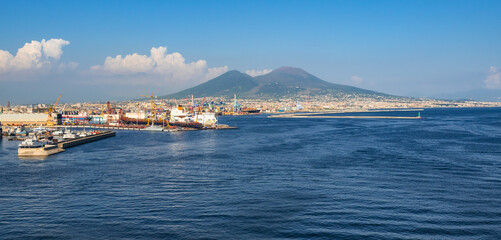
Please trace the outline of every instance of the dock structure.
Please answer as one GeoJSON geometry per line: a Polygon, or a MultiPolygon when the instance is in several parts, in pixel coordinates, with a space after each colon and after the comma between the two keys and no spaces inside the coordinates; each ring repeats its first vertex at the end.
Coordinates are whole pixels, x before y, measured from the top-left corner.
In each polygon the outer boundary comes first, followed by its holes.
{"type": "Polygon", "coordinates": [[[105,138],[112,137],[116,135],[116,133],[112,131],[104,131],[106,132],[101,132],[84,137],[73,139],[61,141],[54,145],[50,144],[43,147],[33,148],[18,148],[18,157],[44,157],[66,151],[64,149],[91,142],[100,140],[105,138]]]}
{"type": "Polygon", "coordinates": [[[37,148],[18,148],[18,156],[21,157],[44,157],[52,155],[58,153],[63,152],[66,150],[60,148],[56,145],[48,145],[48,146],[37,148]]]}
{"type": "Polygon", "coordinates": [[[142,130],[146,127],[144,126],[105,126],[87,125],[58,125],[53,127],[68,128],[82,128],[101,129],[120,130],[143,131],[142,130]]]}
{"type": "MultiPolygon", "coordinates": [[[[140,131],[144,131],[146,127],[147,126],[129,126],[123,125],[119,126],[101,125],[59,125],[53,127],[70,128],[81,128],[102,129],[119,130],[140,131]]],[[[217,124],[219,125],[199,128],[181,127],[173,128],[165,127],[164,130],[166,132],[185,131],[204,130],[211,130],[234,129],[239,129],[236,127],[229,126],[225,124],[217,124]]]]}
{"type": "Polygon", "coordinates": [[[320,119],[421,119],[423,118],[419,116],[415,117],[393,116],[338,116],[327,116],[307,115],[300,115],[289,114],[285,115],[278,115],[270,116],[268,117],[275,118],[299,118],[320,119]]]}
{"type": "Polygon", "coordinates": [[[116,133],[112,131],[107,131],[95,134],[84,137],[68,140],[63,141],[57,143],[58,148],[64,149],[83,144],[95,141],[114,136],[116,135],[116,133]]]}
{"type": "Polygon", "coordinates": [[[268,116],[268,118],[299,118],[322,119],[423,119],[420,114],[423,109],[407,109],[389,110],[386,109],[382,110],[371,110],[351,111],[353,110],[345,111],[331,111],[313,112],[295,113],[272,115],[268,116]],[[413,117],[407,116],[374,116],[338,115],[332,115],[324,116],[328,114],[363,113],[368,113],[391,112],[400,112],[403,111],[418,111],[418,116],[413,117]]]}

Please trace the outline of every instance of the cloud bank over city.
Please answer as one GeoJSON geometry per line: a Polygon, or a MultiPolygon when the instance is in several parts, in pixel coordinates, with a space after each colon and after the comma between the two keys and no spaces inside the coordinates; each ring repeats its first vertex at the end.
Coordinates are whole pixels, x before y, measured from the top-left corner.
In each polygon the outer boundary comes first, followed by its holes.
{"type": "MultiPolygon", "coordinates": [[[[152,47],[149,54],[141,54],[131,51],[127,53],[105,57],[102,64],[94,64],[89,67],[78,68],[79,63],[73,61],[67,62],[60,61],[65,49],[70,45],[70,41],[60,38],[53,38],[49,39],[35,40],[25,43],[13,53],[5,50],[0,50],[0,81],[7,82],[44,82],[39,86],[50,85],[62,89],[87,87],[87,89],[93,89],[97,86],[114,86],[113,95],[118,96],[134,95],[141,91],[154,88],[160,95],[194,86],[221,75],[229,70],[228,65],[210,67],[207,61],[202,59],[187,61],[180,52],[169,53],[166,46],[152,47]]],[[[501,89],[501,73],[497,67],[491,66],[481,83],[485,89],[501,89]]],[[[251,69],[244,72],[253,77],[269,73],[273,69],[251,69]]],[[[347,84],[362,86],[365,82],[361,76],[352,75],[347,78],[351,79],[347,84]]],[[[107,91],[101,91],[105,96],[107,91]]]]}
{"type": "Polygon", "coordinates": [[[82,83],[98,84],[103,83],[120,86],[125,85],[151,84],[155,85],[170,84],[176,86],[189,86],[203,82],[218,76],[228,71],[228,66],[209,67],[206,60],[197,60],[189,63],[179,52],[167,53],[167,47],[152,47],[149,56],[136,53],[128,54],[124,56],[120,55],[105,57],[103,65],[94,65],[87,69],[77,69],[78,63],[74,62],[60,62],[64,47],[71,43],[65,39],[42,39],[41,41],[33,40],[24,44],[24,46],[18,49],[16,55],[4,50],[0,50],[0,80],[9,81],[35,81],[43,76],[50,76],[56,79],[62,76],[67,77],[71,75],[71,79],[77,79],[82,83]]]}
{"type": "MultiPolygon", "coordinates": [[[[185,59],[180,53],[176,52],[168,54],[167,47],[153,47],[150,51],[150,56],[137,54],[138,53],[129,54],[124,56],[120,55],[113,57],[107,56],[103,65],[95,65],[90,68],[91,72],[100,75],[108,76],[111,75],[120,75],[124,76],[124,83],[127,83],[127,75],[141,74],[152,75],[164,83],[172,83],[176,81],[186,81],[195,83],[205,81],[222,74],[228,71],[228,66],[215,67],[209,68],[206,60],[199,60],[187,63],[185,59]]],[[[144,83],[152,83],[146,80],[150,78],[146,77],[144,83]]]]}
{"type": "MultiPolygon", "coordinates": [[[[24,44],[24,46],[18,49],[16,54],[14,55],[4,50],[0,50],[0,74],[13,73],[24,71],[28,71],[39,70],[54,67],[54,65],[59,64],[58,61],[63,53],[62,48],[70,43],[69,41],[61,39],[51,39],[47,40],[43,39],[39,41],[34,40],[24,44]]],[[[74,66],[74,64],[65,64],[62,66],[74,66]]]]}

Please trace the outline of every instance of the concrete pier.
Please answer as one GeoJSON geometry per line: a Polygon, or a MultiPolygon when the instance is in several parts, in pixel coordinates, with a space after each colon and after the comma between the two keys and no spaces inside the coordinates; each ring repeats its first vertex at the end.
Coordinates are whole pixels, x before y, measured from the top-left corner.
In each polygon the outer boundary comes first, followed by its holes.
{"type": "Polygon", "coordinates": [[[419,113],[424,109],[393,109],[371,110],[355,110],[352,109],[348,110],[337,110],[331,111],[309,112],[303,112],[273,115],[267,116],[270,118],[300,118],[323,119],[423,119],[419,113]],[[363,116],[337,115],[321,116],[328,114],[341,114],[352,113],[350,114],[359,113],[369,113],[392,112],[402,112],[405,111],[417,111],[419,115],[415,117],[399,116],[363,116]]]}
{"type": "Polygon", "coordinates": [[[106,131],[84,137],[58,142],[57,144],[51,145],[46,145],[45,147],[33,148],[18,148],[18,157],[43,157],[66,151],[64,149],[91,142],[95,141],[114,136],[117,134],[112,131],[106,131]]]}
{"type": "Polygon", "coordinates": [[[421,119],[423,118],[418,116],[416,117],[412,117],[392,116],[326,116],[306,115],[297,115],[289,114],[287,115],[278,115],[270,116],[268,117],[275,118],[299,118],[320,119],[343,119],[341,118],[348,119],[421,119]]]}
{"type": "Polygon", "coordinates": [[[18,156],[21,157],[43,157],[51,155],[65,151],[65,150],[60,148],[59,149],[57,145],[49,145],[45,147],[35,148],[18,148],[18,156]]]}
{"type": "Polygon", "coordinates": [[[116,134],[115,132],[111,131],[107,131],[96,134],[94,134],[84,137],[77,138],[75,139],[67,140],[60,142],[57,143],[57,146],[62,149],[64,149],[83,144],[99,140],[106,138],[115,136],[116,134]]]}

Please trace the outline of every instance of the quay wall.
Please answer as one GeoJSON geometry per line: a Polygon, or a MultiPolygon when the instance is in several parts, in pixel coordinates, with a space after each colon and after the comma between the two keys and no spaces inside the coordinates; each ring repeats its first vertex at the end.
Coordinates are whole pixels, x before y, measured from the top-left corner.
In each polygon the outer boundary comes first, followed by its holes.
{"type": "Polygon", "coordinates": [[[106,131],[104,132],[88,136],[70,140],[63,141],[58,143],[57,144],[59,148],[64,149],[83,144],[95,141],[114,136],[116,135],[116,133],[112,131],[106,131]]]}

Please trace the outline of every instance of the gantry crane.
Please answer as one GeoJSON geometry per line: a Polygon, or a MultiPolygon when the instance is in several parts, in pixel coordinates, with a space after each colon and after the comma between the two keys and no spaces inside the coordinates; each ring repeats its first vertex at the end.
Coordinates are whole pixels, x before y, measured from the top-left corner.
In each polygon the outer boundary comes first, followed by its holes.
{"type": "Polygon", "coordinates": [[[58,98],[54,105],[50,108],[49,109],[48,111],[47,126],[53,126],[54,124],[54,120],[52,116],[52,113],[55,109],[62,95],[62,93],[58,98]]]}

